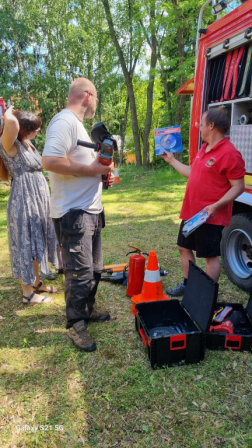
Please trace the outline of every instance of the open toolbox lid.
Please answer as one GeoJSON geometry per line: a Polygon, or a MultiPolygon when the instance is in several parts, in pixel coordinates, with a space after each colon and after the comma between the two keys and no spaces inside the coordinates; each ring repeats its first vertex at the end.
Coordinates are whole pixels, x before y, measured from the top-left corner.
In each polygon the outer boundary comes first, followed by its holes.
{"type": "Polygon", "coordinates": [[[246,311],[250,319],[250,320],[252,324],[252,290],[250,294],[250,295],[246,309],[246,311]]]}
{"type": "Polygon", "coordinates": [[[189,261],[189,273],[184,296],[181,303],[203,332],[207,332],[211,324],[217,301],[218,291],[218,283],[216,282],[201,269],[194,264],[193,262],[189,261]]]}

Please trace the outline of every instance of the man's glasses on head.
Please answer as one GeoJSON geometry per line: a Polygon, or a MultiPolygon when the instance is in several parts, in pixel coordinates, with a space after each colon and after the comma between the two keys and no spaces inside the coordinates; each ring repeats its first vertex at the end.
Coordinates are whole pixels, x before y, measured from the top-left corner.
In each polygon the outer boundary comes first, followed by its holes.
{"type": "Polygon", "coordinates": [[[88,91],[84,91],[84,93],[86,93],[90,95],[91,96],[93,96],[96,100],[98,104],[99,100],[92,92],[88,91]]]}

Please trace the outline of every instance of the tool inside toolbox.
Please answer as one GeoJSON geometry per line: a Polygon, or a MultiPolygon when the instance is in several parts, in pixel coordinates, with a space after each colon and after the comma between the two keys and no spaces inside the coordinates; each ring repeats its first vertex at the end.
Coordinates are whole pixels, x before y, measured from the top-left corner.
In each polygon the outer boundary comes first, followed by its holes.
{"type": "Polygon", "coordinates": [[[148,331],[150,337],[154,338],[156,337],[160,338],[161,337],[165,337],[176,334],[182,334],[186,332],[186,326],[184,326],[180,323],[172,323],[171,325],[167,326],[162,326],[160,325],[156,326],[148,331]]]}
{"type": "Polygon", "coordinates": [[[147,332],[150,337],[166,337],[172,335],[183,334],[185,333],[198,331],[198,329],[185,310],[180,306],[179,301],[173,300],[173,306],[170,306],[171,302],[167,304],[167,308],[162,306],[162,303],[151,306],[152,310],[148,308],[142,308],[140,314],[144,321],[147,332]]]}
{"type": "Polygon", "coordinates": [[[247,335],[252,334],[252,327],[247,316],[243,310],[235,309],[237,307],[235,304],[233,308],[232,306],[220,307],[215,311],[212,324],[210,327],[210,332],[215,333],[215,332],[232,334],[247,335]]]}

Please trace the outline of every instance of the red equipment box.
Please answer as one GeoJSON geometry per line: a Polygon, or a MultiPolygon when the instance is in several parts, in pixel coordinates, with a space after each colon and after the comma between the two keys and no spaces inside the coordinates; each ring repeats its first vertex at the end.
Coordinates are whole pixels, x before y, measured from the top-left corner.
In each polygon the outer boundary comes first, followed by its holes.
{"type": "Polygon", "coordinates": [[[215,332],[208,332],[206,336],[206,348],[214,350],[220,349],[222,350],[229,349],[243,351],[252,351],[252,293],[251,293],[246,309],[241,304],[235,303],[217,303],[216,308],[220,307],[224,308],[228,306],[232,307],[237,317],[238,317],[236,325],[232,323],[234,320],[232,316],[232,312],[226,317],[225,322],[231,322],[233,329],[233,333],[215,332]]]}
{"type": "Polygon", "coordinates": [[[144,303],[140,303],[136,305],[136,315],[135,322],[136,328],[148,352],[148,356],[152,367],[161,367],[165,365],[171,366],[192,363],[196,363],[203,360],[205,351],[205,334],[209,329],[216,306],[218,291],[218,284],[202,270],[190,261],[188,281],[182,302],[176,299],[167,301],[156,301],[144,303]]]}

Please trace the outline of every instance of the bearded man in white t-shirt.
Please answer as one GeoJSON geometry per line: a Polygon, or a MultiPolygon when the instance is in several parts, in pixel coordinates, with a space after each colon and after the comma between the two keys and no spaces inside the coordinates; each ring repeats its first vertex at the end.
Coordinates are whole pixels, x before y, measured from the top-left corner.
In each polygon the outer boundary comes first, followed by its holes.
{"type": "MultiPolygon", "coordinates": [[[[76,145],[78,139],[91,142],[83,124],[84,119],[94,117],[98,100],[96,89],[92,82],[85,78],[78,78],[70,86],[67,106],[50,121],[47,131],[45,147],[43,152],[42,163],[44,169],[48,170],[51,187],[51,215],[53,219],[58,240],[62,250],[65,279],[65,293],[67,324],[69,335],[75,346],[86,351],[92,351],[96,349],[95,341],[87,331],[89,321],[107,321],[111,316],[106,312],[100,312],[94,308],[95,296],[103,267],[101,240],[101,230],[105,225],[104,211],[101,203],[102,187],[101,175],[110,173],[114,165],[105,166],[100,163],[96,152],[92,149],[76,145]]],[[[111,187],[115,176],[111,172],[110,185],[111,187]]]]}

